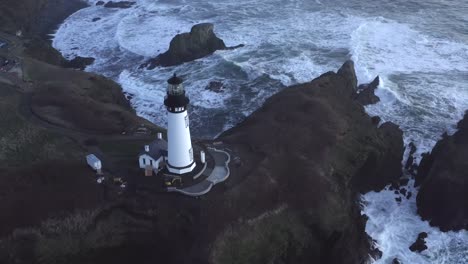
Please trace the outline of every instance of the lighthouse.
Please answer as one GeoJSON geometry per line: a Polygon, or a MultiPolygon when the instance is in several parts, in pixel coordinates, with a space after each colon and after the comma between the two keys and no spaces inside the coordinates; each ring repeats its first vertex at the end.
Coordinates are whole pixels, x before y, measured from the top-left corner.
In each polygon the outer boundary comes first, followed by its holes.
{"type": "Polygon", "coordinates": [[[187,108],[190,101],[185,92],[183,85],[183,80],[175,75],[168,80],[167,94],[164,101],[164,103],[168,112],[168,131],[167,129],[168,147],[167,168],[171,173],[178,174],[183,174],[192,172],[196,165],[194,158],[194,152],[192,147],[189,123],[189,118],[187,108]]]}

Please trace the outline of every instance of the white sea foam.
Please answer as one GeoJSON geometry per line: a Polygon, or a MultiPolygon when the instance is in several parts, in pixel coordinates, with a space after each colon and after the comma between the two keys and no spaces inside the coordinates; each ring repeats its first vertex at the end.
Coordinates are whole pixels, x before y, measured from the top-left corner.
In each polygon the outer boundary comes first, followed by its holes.
{"type": "Polygon", "coordinates": [[[377,245],[383,253],[383,257],[374,263],[379,264],[392,263],[394,258],[398,258],[401,263],[415,263],[419,264],[442,263],[468,263],[468,231],[454,232],[441,232],[438,228],[434,228],[429,225],[427,221],[422,221],[417,214],[416,201],[416,195],[417,191],[413,186],[414,181],[412,179],[405,188],[412,193],[411,199],[406,199],[403,195],[395,193],[387,188],[379,193],[371,192],[363,196],[362,200],[364,205],[363,213],[370,217],[369,218],[366,229],[370,236],[377,240],[377,245]],[[415,241],[420,232],[428,232],[428,237],[426,241],[429,249],[419,253],[410,251],[409,248],[415,241]],[[395,200],[396,197],[402,198],[401,203],[395,200]]]}
{"type": "Polygon", "coordinates": [[[192,25],[190,23],[172,16],[161,14],[156,12],[150,13],[145,13],[140,10],[131,13],[119,21],[117,29],[116,37],[120,46],[133,53],[147,57],[154,57],[161,53],[165,52],[169,47],[169,43],[174,36],[180,33],[189,31],[192,25]],[[179,25],[178,27],[174,27],[175,24],[179,25]]]}
{"type": "Polygon", "coordinates": [[[361,70],[360,76],[370,78],[378,74],[387,75],[397,73],[443,73],[453,71],[468,71],[468,45],[434,38],[420,33],[409,26],[386,19],[382,18],[375,18],[361,24],[351,35],[351,51],[354,60],[361,70]]]}

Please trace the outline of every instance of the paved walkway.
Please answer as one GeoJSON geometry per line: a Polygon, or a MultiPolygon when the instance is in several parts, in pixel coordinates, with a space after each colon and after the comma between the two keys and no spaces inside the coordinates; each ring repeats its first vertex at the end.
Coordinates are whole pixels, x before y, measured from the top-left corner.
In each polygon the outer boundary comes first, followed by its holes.
{"type": "Polygon", "coordinates": [[[230,156],[227,152],[213,148],[208,148],[208,152],[214,158],[215,164],[214,169],[210,171],[208,176],[206,179],[199,183],[189,187],[181,189],[175,188],[168,188],[168,191],[173,192],[178,192],[186,195],[195,197],[203,195],[209,192],[213,187],[213,186],[226,180],[227,180],[230,175],[229,162],[230,164],[230,156]]]}

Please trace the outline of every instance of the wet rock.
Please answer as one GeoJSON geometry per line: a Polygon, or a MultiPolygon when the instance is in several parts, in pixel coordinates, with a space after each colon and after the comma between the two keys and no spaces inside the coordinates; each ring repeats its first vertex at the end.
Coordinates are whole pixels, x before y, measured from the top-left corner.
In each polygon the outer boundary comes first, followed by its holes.
{"type": "Polygon", "coordinates": [[[399,258],[395,258],[392,260],[392,264],[401,264],[401,262],[397,259],[399,258]]]}
{"type": "Polygon", "coordinates": [[[396,197],[395,199],[399,204],[402,200],[402,198],[400,197],[396,197]]]}
{"type": "Polygon", "coordinates": [[[380,124],[381,120],[382,119],[378,116],[375,116],[371,118],[372,123],[376,126],[378,126],[380,124]]]}
{"type": "Polygon", "coordinates": [[[374,104],[380,101],[379,97],[375,95],[375,91],[378,87],[380,81],[379,80],[379,76],[377,76],[371,83],[367,84],[360,85],[358,88],[358,93],[355,98],[356,101],[363,105],[367,105],[374,104]]]}
{"type": "Polygon", "coordinates": [[[98,17],[95,18],[94,19],[93,17],[92,22],[96,22],[102,19],[98,17]]]}
{"type": "Polygon", "coordinates": [[[346,81],[346,82],[348,89],[346,90],[352,91],[353,94],[357,87],[357,79],[355,71],[354,62],[351,60],[347,60],[338,71],[337,74],[343,77],[346,81]]]}
{"type": "Polygon", "coordinates": [[[105,2],[103,1],[98,1],[96,4],[96,6],[101,6],[105,4],[105,2]]]}
{"type": "Polygon", "coordinates": [[[366,192],[372,190],[376,191],[382,189],[390,183],[398,180],[402,174],[401,162],[404,149],[402,137],[403,137],[403,133],[399,127],[391,122],[388,122],[381,125],[378,129],[382,136],[380,140],[382,140],[388,144],[386,144],[387,148],[378,152],[372,153],[372,155],[368,156],[366,162],[359,172],[361,174],[359,178],[360,182],[356,183],[360,192],[366,192]],[[375,177],[378,173],[379,177],[375,177]]]}
{"type": "Polygon", "coordinates": [[[434,161],[434,157],[429,153],[422,153],[422,158],[419,165],[417,169],[417,173],[416,173],[414,186],[417,187],[421,185],[421,184],[429,173],[433,165],[434,161]]]}
{"type": "Polygon", "coordinates": [[[172,66],[195,60],[212,54],[213,53],[218,50],[233,49],[237,47],[241,47],[242,45],[230,48],[226,47],[224,41],[216,36],[213,30],[214,29],[214,25],[210,23],[204,23],[193,26],[190,32],[179,34],[172,39],[171,41],[169,50],[153,59],[150,60],[140,67],[147,67],[151,70],[157,66],[172,66]]]}
{"type": "Polygon", "coordinates": [[[218,81],[211,81],[206,88],[206,89],[214,92],[219,93],[223,91],[223,88],[224,84],[222,82],[218,81]]]}
{"type": "Polygon", "coordinates": [[[135,2],[128,1],[124,1],[116,2],[110,1],[105,4],[104,3],[104,7],[109,8],[122,8],[124,9],[129,8],[136,4],[135,2]]]}
{"type": "Polygon", "coordinates": [[[407,190],[405,188],[401,188],[403,189],[400,189],[400,193],[404,196],[406,196],[407,190]]]}
{"type": "Polygon", "coordinates": [[[406,186],[408,184],[409,180],[408,178],[403,178],[399,180],[399,186],[406,186]]]}
{"type": "Polygon", "coordinates": [[[374,260],[381,259],[383,255],[383,252],[377,248],[376,243],[375,239],[374,241],[373,239],[373,245],[370,252],[370,255],[374,260]]]}
{"type": "Polygon", "coordinates": [[[426,245],[425,239],[426,239],[428,235],[426,232],[423,232],[419,234],[417,240],[408,248],[413,252],[421,252],[427,249],[428,248],[426,245]]]}
{"type": "Polygon", "coordinates": [[[410,172],[411,175],[415,176],[417,172],[417,164],[415,164],[415,160],[414,155],[417,149],[414,143],[412,141],[408,146],[410,149],[409,155],[407,161],[405,165],[405,169],[410,172]]]}
{"type": "Polygon", "coordinates": [[[407,196],[405,197],[408,199],[410,199],[412,196],[412,192],[408,192],[407,196]]]}
{"type": "Polygon", "coordinates": [[[396,190],[395,189],[394,194],[398,195],[399,193],[400,192],[396,190]]]}
{"type": "Polygon", "coordinates": [[[73,59],[67,62],[65,66],[68,68],[71,68],[83,70],[88,66],[94,63],[95,59],[94,58],[86,57],[82,57],[78,56],[73,59]]]}
{"type": "Polygon", "coordinates": [[[451,230],[468,229],[468,158],[468,117],[468,111],[463,119],[458,124],[458,131],[452,136],[444,135],[442,139],[438,142],[430,154],[425,155],[418,169],[418,173],[416,178],[417,184],[421,185],[417,198],[418,212],[424,220],[429,220],[431,225],[437,226],[444,231],[451,230]]]}

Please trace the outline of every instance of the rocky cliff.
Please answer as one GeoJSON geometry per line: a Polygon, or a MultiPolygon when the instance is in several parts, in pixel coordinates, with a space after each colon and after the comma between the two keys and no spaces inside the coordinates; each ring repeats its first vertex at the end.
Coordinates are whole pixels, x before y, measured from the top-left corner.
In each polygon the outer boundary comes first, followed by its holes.
{"type": "Polygon", "coordinates": [[[442,139],[438,142],[430,154],[426,154],[423,158],[418,169],[417,180],[417,184],[421,186],[417,199],[418,212],[424,220],[429,220],[431,224],[439,227],[443,230],[451,230],[468,229],[468,161],[466,157],[468,156],[468,111],[463,120],[458,123],[458,131],[452,136],[444,135],[442,139]]]}
{"type": "MultiPolygon", "coordinates": [[[[226,192],[225,199],[230,200],[231,208],[244,217],[269,213],[282,206],[288,208],[272,218],[295,219],[283,222],[280,229],[260,230],[255,235],[246,230],[256,230],[245,223],[234,224],[234,234],[220,234],[212,256],[216,261],[230,259],[233,264],[237,259],[241,263],[255,263],[258,257],[256,253],[277,247],[282,250],[275,250],[266,258],[264,263],[274,263],[282,259],[289,263],[301,263],[306,260],[310,263],[364,263],[369,251],[369,241],[364,231],[364,221],[360,214],[357,195],[359,191],[365,192],[374,189],[379,189],[401,175],[401,163],[403,147],[401,131],[390,123],[379,128],[374,126],[362,106],[352,100],[356,83],[353,71],[346,71],[347,62],[338,74],[331,72],[327,73],[309,83],[291,87],[271,97],[263,106],[235,128],[223,134],[220,138],[234,149],[243,160],[243,164],[238,174],[241,179],[239,184],[226,192]],[[282,232],[293,232],[281,241],[269,240],[282,232]],[[246,243],[235,244],[238,251],[232,249],[234,240],[247,241],[256,240],[254,245],[246,243]],[[287,245],[295,245],[293,250],[284,250],[287,245]],[[300,236],[293,233],[298,229],[303,230],[300,236]],[[242,251],[243,255],[235,256],[242,251]]],[[[259,225],[270,225],[271,218],[257,220],[259,225]]]]}

